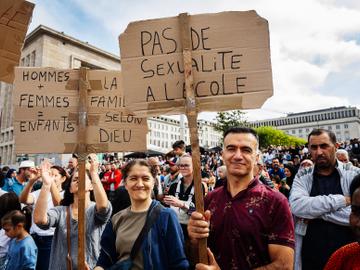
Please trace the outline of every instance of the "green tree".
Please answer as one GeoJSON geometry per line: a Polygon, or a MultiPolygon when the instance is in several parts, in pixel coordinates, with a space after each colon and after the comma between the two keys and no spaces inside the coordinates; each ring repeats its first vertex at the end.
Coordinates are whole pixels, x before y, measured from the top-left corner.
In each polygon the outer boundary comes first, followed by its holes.
{"type": "Polygon", "coordinates": [[[218,131],[222,133],[224,133],[229,127],[240,126],[249,126],[249,124],[246,119],[245,117],[245,113],[240,110],[231,110],[233,111],[218,112],[216,118],[216,122],[214,128],[218,131]]]}
{"type": "Polygon", "coordinates": [[[266,148],[271,145],[280,146],[298,146],[306,144],[306,140],[286,134],[285,132],[281,130],[277,130],[276,128],[268,126],[263,126],[265,127],[260,127],[256,128],[259,138],[260,148],[266,148]]]}

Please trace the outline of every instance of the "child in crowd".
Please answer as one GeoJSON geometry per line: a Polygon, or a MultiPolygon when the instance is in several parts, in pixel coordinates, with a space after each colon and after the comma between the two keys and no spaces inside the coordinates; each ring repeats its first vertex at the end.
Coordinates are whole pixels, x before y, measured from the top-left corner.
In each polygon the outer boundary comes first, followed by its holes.
{"type": "Polygon", "coordinates": [[[37,257],[37,248],[34,241],[30,235],[27,230],[31,222],[31,213],[29,208],[24,208],[23,212],[18,210],[14,210],[6,214],[1,220],[2,227],[8,237],[12,239],[10,242],[6,262],[6,270],[30,270],[35,269],[36,265],[37,257]]]}

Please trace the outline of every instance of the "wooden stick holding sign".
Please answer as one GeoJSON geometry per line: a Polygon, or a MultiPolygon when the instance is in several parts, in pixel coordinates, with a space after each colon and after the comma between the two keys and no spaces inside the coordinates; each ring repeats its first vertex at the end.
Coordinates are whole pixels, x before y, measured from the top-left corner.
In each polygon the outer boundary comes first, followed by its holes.
{"type": "MultiPolygon", "coordinates": [[[[196,205],[196,210],[204,215],[204,202],[202,184],[201,178],[200,153],[197,124],[197,114],[196,101],[193,84],[192,59],[190,35],[189,18],[188,13],[181,13],[179,17],[182,44],[183,50],[184,72],[185,78],[186,100],[185,104],[186,108],[186,114],[188,121],[188,125],[190,132],[190,138],[192,153],[193,168],[195,197],[196,205]]],[[[199,240],[198,250],[200,263],[208,264],[207,249],[207,239],[205,238],[199,240]]]]}
{"type": "Polygon", "coordinates": [[[85,196],[86,170],[87,146],[87,125],[88,123],[87,110],[88,82],[88,70],[85,68],[80,68],[79,87],[79,98],[78,121],[78,145],[77,149],[78,157],[79,174],[78,189],[78,269],[85,269],[85,255],[86,245],[85,230],[86,226],[85,211],[85,196]]]}

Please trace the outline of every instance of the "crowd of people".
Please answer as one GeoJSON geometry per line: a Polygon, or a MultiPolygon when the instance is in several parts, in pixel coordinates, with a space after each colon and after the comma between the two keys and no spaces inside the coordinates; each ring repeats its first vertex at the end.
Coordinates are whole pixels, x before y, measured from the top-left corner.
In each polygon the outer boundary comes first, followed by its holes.
{"type": "MultiPolygon", "coordinates": [[[[205,209],[203,214],[196,211],[192,156],[185,151],[185,144],[182,140],[174,142],[172,151],[163,156],[142,159],[120,160],[113,158],[99,162],[94,154],[89,155],[85,175],[86,269],[305,269],[360,269],[360,170],[358,162],[360,155],[360,142],[354,138],[349,144],[337,142],[334,132],[322,129],[315,129],[309,134],[307,146],[286,148],[278,146],[260,150],[256,132],[250,128],[234,127],[224,133],[223,151],[219,152],[201,153],[201,178],[205,209]],[[196,249],[199,239],[208,238],[208,264],[198,262],[196,249]]],[[[44,161],[37,168],[31,160],[22,161],[17,170],[6,167],[2,168],[0,196],[0,270],[17,269],[78,269],[78,187],[79,177],[77,157],[73,155],[66,168],[44,161]]]]}

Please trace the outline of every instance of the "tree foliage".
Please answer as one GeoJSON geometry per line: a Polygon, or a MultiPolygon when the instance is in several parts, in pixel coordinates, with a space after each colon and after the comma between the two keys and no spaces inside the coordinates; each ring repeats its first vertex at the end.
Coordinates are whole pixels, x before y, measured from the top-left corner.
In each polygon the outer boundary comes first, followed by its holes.
{"type": "Polygon", "coordinates": [[[238,126],[249,126],[249,124],[246,119],[245,117],[245,113],[240,110],[231,110],[233,111],[218,112],[216,118],[216,122],[214,127],[215,129],[223,134],[228,128],[238,126]]]}
{"type": "MultiPolygon", "coordinates": [[[[306,140],[292,136],[288,135],[283,131],[270,126],[266,126],[262,127],[255,128],[259,136],[260,148],[266,148],[271,145],[278,146],[295,146],[304,145],[306,142],[306,140]]],[[[242,126],[250,127],[251,126],[247,120],[246,121],[245,113],[240,110],[234,110],[232,111],[218,112],[216,118],[216,122],[214,126],[215,129],[223,134],[227,129],[231,127],[242,126]]]]}
{"type": "Polygon", "coordinates": [[[260,145],[260,148],[266,148],[271,145],[280,146],[298,146],[303,145],[307,142],[304,139],[288,135],[284,131],[275,129],[275,128],[268,126],[263,126],[265,127],[260,127],[256,128],[257,133],[258,133],[260,145]]]}

